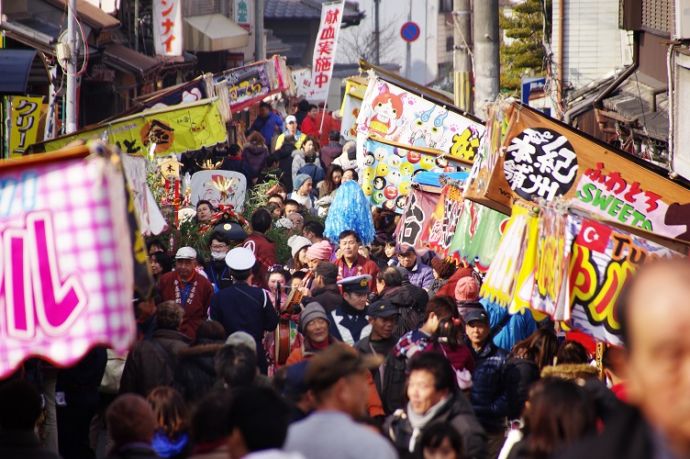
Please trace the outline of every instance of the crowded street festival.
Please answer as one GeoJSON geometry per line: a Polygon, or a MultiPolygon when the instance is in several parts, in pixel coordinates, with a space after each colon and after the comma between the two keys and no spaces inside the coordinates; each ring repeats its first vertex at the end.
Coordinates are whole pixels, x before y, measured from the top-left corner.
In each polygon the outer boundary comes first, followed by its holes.
{"type": "MultiPolygon", "coordinates": [[[[182,69],[191,56],[200,62],[213,51],[190,54],[188,46],[216,46],[210,29],[200,32],[198,16],[182,19],[184,0],[146,0],[160,72],[170,74],[125,105],[110,103],[116,92],[90,93],[98,85],[84,78],[113,71],[99,61],[99,44],[118,36],[109,21],[125,20],[83,0],[31,0],[51,5],[77,24],[74,43],[88,52],[69,57],[71,38],[59,38],[51,93],[3,92],[3,158],[0,162],[0,459],[403,459],[690,458],[690,203],[690,182],[653,159],[635,154],[632,129],[629,143],[608,143],[569,122],[557,106],[550,112],[504,93],[480,100],[481,69],[476,71],[475,111],[460,104],[462,98],[410,78],[412,66],[393,69],[362,58],[352,67],[337,65],[357,2],[287,0],[282,3],[313,9],[309,67],[300,68],[281,52],[194,75],[182,69]],[[78,103],[60,78],[77,80],[78,103]],[[78,107],[91,111],[69,118],[78,107]]],[[[2,1],[0,68],[9,68],[10,51],[27,51],[15,10],[21,2],[2,1]]],[[[257,2],[229,1],[239,12],[211,15],[246,39],[257,2]]],[[[149,57],[115,42],[106,45],[102,59],[121,51],[119,68],[149,57]]],[[[398,40],[415,45],[414,22],[406,22],[398,40]]],[[[277,10],[266,0],[264,23],[277,10]]],[[[481,65],[479,42],[475,44],[474,66],[481,65]]]]}

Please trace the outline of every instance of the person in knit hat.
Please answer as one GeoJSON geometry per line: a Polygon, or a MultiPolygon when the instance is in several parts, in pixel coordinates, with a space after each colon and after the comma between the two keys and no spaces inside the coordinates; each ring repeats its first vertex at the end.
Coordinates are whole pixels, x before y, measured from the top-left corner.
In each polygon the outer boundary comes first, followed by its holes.
{"type": "Polygon", "coordinates": [[[315,211],[313,195],[312,196],[313,180],[308,174],[297,174],[293,180],[293,191],[288,198],[294,200],[300,204],[311,213],[315,211]]]}
{"type": "Polygon", "coordinates": [[[479,285],[476,279],[472,276],[467,276],[458,280],[455,286],[454,295],[461,316],[464,317],[471,309],[479,309],[483,310],[483,308],[479,302],[479,285]]]}
{"type": "Polygon", "coordinates": [[[306,271],[309,267],[308,263],[307,252],[308,248],[311,246],[311,242],[305,237],[297,235],[293,235],[288,239],[287,244],[291,248],[292,259],[288,261],[288,267],[293,274],[296,271],[306,271]]]}
{"type": "Polygon", "coordinates": [[[293,350],[286,361],[286,365],[290,365],[309,358],[318,352],[326,348],[335,341],[330,335],[329,330],[330,319],[322,306],[316,302],[310,302],[305,306],[300,315],[299,326],[299,331],[304,337],[303,343],[301,347],[293,350]]]}
{"type": "Polygon", "coordinates": [[[433,297],[437,293],[439,289],[447,283],[449,278],[455,273],[457,266],[454,261],[447,259],[443,259],[439,257],[436,257],[431,260],[431,265],[434,278],[434,281],[428,291],[429,297],[433,297]]]}
{"type": "Polygon", "coordinates": [[[314,270],[319,263],[325,261],[329,261],[333,253],[333,250],[331,245],[327,240],[323,240],[314,244],[313,244],[308,248],[306,252],[306,256],[310,270],[314,270]]]}

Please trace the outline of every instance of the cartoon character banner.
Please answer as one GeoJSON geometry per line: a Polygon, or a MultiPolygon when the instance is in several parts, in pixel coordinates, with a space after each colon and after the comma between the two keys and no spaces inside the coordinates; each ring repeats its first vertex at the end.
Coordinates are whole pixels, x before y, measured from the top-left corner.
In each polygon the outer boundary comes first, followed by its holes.
{"type": "Polygon", "coordinates": [[[480,139],[484,132],[484,126],[475,120],[433,103],[379,78],[372,78],[367,88],[357,120],[357,140],[358,154],[363,161],[364,145],[369,137],[375,137],[405,145],[434,149],[447,154],[448,159],[454,159],[464,162],[472,162],[479,147],[480,139]]]}
{"type": "Polygon", "coordinates": [[[367,86],[361,82],[361,78],[349,78],[345,80],[346,86],[340,110],[341,118],[341,129],[340,134],[342,139],[346,141],[356,141],[357,135],[357,119],[361,108],[362,102],[367,86]]]}
{"type": "Polygon", "coordinates": [[[364,166],[361,179],[363,192],[370,198],[372,203],[379,207],[400,213],[405,209],[410,191],[413,176],[419,171],[447,172],[456,170],[455,163],[450,163],[445,157],[438,157],[430,153],[422,153],[369,138],[364,147],[364,166]]]}
{"type": "Polygon", "coordinates": [[[0,245],[3,254],[0,272],[0,313],[3,325],[0,329],[0,378],[8,376],[29,356],[40,356],[60,366],[74,365],[92,346],[105,344],[123,353],[135,338],[136,326],[132,309],[133,279],[133,257],[122,255],[133,252],[130,238],[121,236],[129,233],[126,193],[123,192],[124,179],[121,170],[110,160],[96,156],[85,159],[61,154],[43,155],[7,161],[0,166],[0,245]]]}
{"type": "Polygon", "coordinates": [[[214,170],[196,172],[191,179],[191,201],[194,207],[199,200],[205,200],[209,201],[217,208],[219,204],[228,205],[232,205],[237,212],[242,212],[244,204],[247,184],[246,177],[242,174],[234,171],[214,170]]]}
{"type": "Polygon", "coordinates": [[[506,215],[470,200],[463,200],[463,209],[457,222],[453,236],[448,251],[448,255],[459,261],[462,260],[475,265],[482,273],[487,271],[495,256],[499,246],[503,229],[508,219],[506,215]]]}
{"type": "Polygon", "coordinates": [[[203,147],[209,148],[227,141],[227,131],[218,106],[218,101],[214,99],[207,99],[203,101],[160,109],[144,111],[138,114],[112,121],[105,125],[58,138],[35,145],[37,151],[52,151],[62,148],[75,140],[81,139],[87,141],[93,139],[100,139],[116,145],[125,153],[136,155],[148,154],[150,147],[155,143],[155,154],[160,155],[180,154],[185,152],[199,150],[203,147]]]}
{"type": "Polygon", "coordinates": [[[463,205],[462,190],[456,186],[450,185],[444,185],[442,189],[441,196],[434,211],[431,216],[426,222],[422,233],[422,237],[428,247],[436,253],[439,257],[445,258],[448,254],[450,245],[456,230],[456,226],[463,209],[463,205]]]}
{"type": "Polygon", "coordinates": [[[491,153],[504,152],[494,163],[487,161],[486,171],[481,170],[476,174],[482,180],[473,180],[468,186],[467,196],[496,208],[509,209],[514,199],[553,201],[560,197],[570,200],[593,214],[664,236],[690,241],[690,190],[658,173],[625,157],[625,154],[587,137],[582,133],[556,121],[529,107],[513,104],[499,114],[510,120],[507,129],[495,134],[501,138],[491,153]]]}
{"type": "Polygon", "coordinates": [[[430,192],[415,188],[411,193],[406,208],[401,217],[395,232],[398,243],[411,245],[418,249],[425,248],[425,243],[421,236],[425,221],[428,220],[439,202],[440,194],[430,192]]]}

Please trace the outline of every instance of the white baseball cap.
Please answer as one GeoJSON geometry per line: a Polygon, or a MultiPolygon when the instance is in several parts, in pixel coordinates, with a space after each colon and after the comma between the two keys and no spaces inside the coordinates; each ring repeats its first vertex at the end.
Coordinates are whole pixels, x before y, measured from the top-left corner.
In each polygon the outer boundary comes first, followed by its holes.
{"type": "Polygon", "coordinates": [[[176,259],[196,259],[197,255],[197,252],[191,247],[181,247],[177,252],[175,258],[176,259]]]}
{"type": "Polygon", "coordinates": [[[226,265],[231,269],[238,271],[245,271],[253,268],[256,262],[256,258],[252,250],[245,247],[236,247],[228,252],[225,258],[226,265]]]}
{"type": "Polygon", "coordinates": [[[292,115],[290,115],[285,118],[285,123],[288,124],[291,122],[297,122],[296,117],[292,115]]]}

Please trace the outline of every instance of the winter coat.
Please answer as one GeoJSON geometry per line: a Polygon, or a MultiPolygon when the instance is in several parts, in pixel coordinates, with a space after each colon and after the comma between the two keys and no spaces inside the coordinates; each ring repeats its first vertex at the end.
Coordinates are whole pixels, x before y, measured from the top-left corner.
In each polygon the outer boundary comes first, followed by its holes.
{"type": "Polygon", "coordinates": [[[475,362],[475,369],[472,376],[473,384],[470,395],[470,400],[476,415],[485,430],[490,434],[504,430],[508,407],[507,390],[505,376],[505,365],[508,353],[489,342],[477,353],[469,343],[475,362]]]}
{"type": "Polygon", "coordinates": [[[250,131],[260,132],[265,140],[266,145],[271,145],[273,136],[276,134],[281,133],[284,129],[284,124],[279,115],[271,111],[267,117],[263,118],[259,116],[255,119],[250,128],[250,131]]]}
{"type": "Polygon", "coordinates": [[[508,420],[512,420],[520,418],[526,401],[529,395],[529,390],[532,384],[539,379],[539,369],[533,361],[516,357],[512,357],[507,360],[504,373],[507,392],[507,414],[508,420]]]}
{"type": "MultiPolygon", "coordinates": [[[[211,296],[213,295],[213,287],[206,277],[196,272],[190,282],[197,283],[193,298],[190,293],[189,300],[191,304],[183,303],[184,315],[179,331],[187,336],[192,340],[195,338],[197,330],[202,321],[207,320],[207,312],[211,296]]],[[[163,274],[158,281],[158,287],[161,297],[165,301],[181,301],[176,298],[175,280],[179,280],[178,274],[174,271],[163,274]]],[[[180,285],[180,291],[184,286],[180,285]]]]}
{"type": "Polygon", "coordinates": [[[430,288],[434,280],[432,268],[418,260],[415,265],[411,270],[408,270],[409,282],[413,285],[426,290],[426,289],[430,288]]]}
{"type": "Polygon", "coordinates": [[[295,148],[295,144],[284,144],[279,147],[276,145],[275,155],[277,156],[279,163],[279,167],[282,173],[280,183],[284,186],[287,193],[293,192],[292,165],[293,160],[292,153],[295,148]]]}
{"type": "Polygon", "coordinates": [[[388,288],[383,291],[380,298],[390,301],[394,306],[398,307],[400,314],[396,328],[393,335],[397,338],[412,330],[417,329],[421,324],[424,318],[424,313],[428,299],[427,293],[422,289],[410,284],[388,288]]]}
{"type": "Polygon", "coordinates": [[[60,456],[42,445],[38,437],[32,429],[28,431],[6,431],[0,432],[0,458],[39,459],[59,459],[60,456]]]}
{"type": "Polygon", "coordinates": [[[324,171],[319,164],[312,163],[306,163],[297,171],[297,175],[301,174],[305,174],[309,176],[312,180],[314,187],[317,187],[319,183],[323,181],[325,177],[324,171]]]}
{"type": "Polygon", "coordinates": [[[299,171],[306,163],[304,156],[304,151],[300,149],[296,149],[291,153],[292,158],[292,162],[291,169],[292,178],[293,184],[299,171]]]}
{"type": "Polygon", "coordinates": [[[387,419],[384,425],[384,433],[389,436],[399,452],[401,459],[410,458],[422,458],[423,454],[420,441],[424,430],[437,423],[449,424],[458,432],[462,439],[464,457],[471,459],[486,459],[487,445],[486,435],[474,414],[470,404],[462,393],[456,391],[434,417],[422,428],[422,432],[417,436],[412,453],[408,450],[413,433],[413,428],[405,411],[399,410],[387,419]]]}
{"type": "Polygon", "coordinates": [[[445,356],[455,371],[467,370],[471,372],[475,370],[475,363],[471,352],[467,346],[463,344],[453,347],[447,344],[438,342],[436,338],[428,335],[420,329],[409,332],[402,336],[395,346],[394,353],[401,358],[409,359],[419,352],[436,352],[445,356]]]}
{"type": "Polygon", "coordinates": [[[214,357],[218,350],[222,347],[223,343],[212,343],[204,343],[179,350],[177,358],[178,362],[175,373],[175,387],[187,402],[194,402],[200,399],[210,391],[216,381],[216,374],[214,366],[214,357]]]}
{"type": "Polygon", "coordinates": [[[256,263],[253,269],[255,283],[262,287],[267,287],[266,282],[269,268],[277,263],[276,246],[274,242],[261,233],[257,232],[253,232],[244,240],[243,247],[250,249],[254,254],[256,258],[256,263]]]}
{"type": "Polygon", "coordinates": [[[324,170],[328,170],[332,163],[336,158],[342,154],[342,146],[337,142],[330,142],[321,148],[320,153],[321,162],[324,170]]]}
{"type": "Polygon", "coordinates": [[[434,279],[429,289],[428,290],[428,294],[429,298],[433,298],[433,297],[437,296],[438,291],[448,282],[448,279],[444,279],[438,278],[440,279],[434,279]]]}
{"type": "Polygon", "coordinates": [[[300,130],[307,135],[313,137],[317,140],[319,138],[320,118],[315,119],[310,116],[306,116],[302,121],[300,125],[300,130]]]}
{"type": "Polygon", "coordinates": [[[265,164],[267,158],[269,154],[267,147],[263,145],[259,145],[247,144],[242,151],[242,157],[245,164],[245,169],[250,176],[248,180],[258,177],[265,164]]]}
{"type": "MultiPolygon", "coordinates": [[[[403,407],[405,402],[406,360],[396,356],[393,349],[395,341],[391,338],[391,348],[388,353],[384,356],[385,360],[379,368],[371,371],[377,390],[382,401],[385,413],[388,415],[403,407]]],[[[362,354],[376,354],[375,347],[371,345],[370,336],[367,336],[356,343],[354,347],[362,354]]]]}
{"type": "Polygon", "coordinates": [[[485,299],[479,301],[484,307],[489,317],[493,339],[493,343],[498,347],[506,351],[510,351],[515,344],[531,335],[537,328],[536,322],[528,310],[516,314],[510,315],[507,308],[502,307],[497,304],[485,299]]]}
{"type": "Polygon", "coordinates": [[[319,303],[328,314],[342,304],[344,300],[337,285],[328,285],[324,287],[311,292],[313,296],[305,299],[301,302],[305,305],[313,301],[319,303]]]}
{"type": "Polygon", "coordinates": [[[151,340],[145,340],[137,343],[128,355],[123,372],[120,387],[120,393],[135,393],[145,397],[154,388],[160,385],[172,386],[177,362],[177,356],[181,350],[189,347],[190,338],[177,331],[160,329],[155,331],[151,340]]]}

